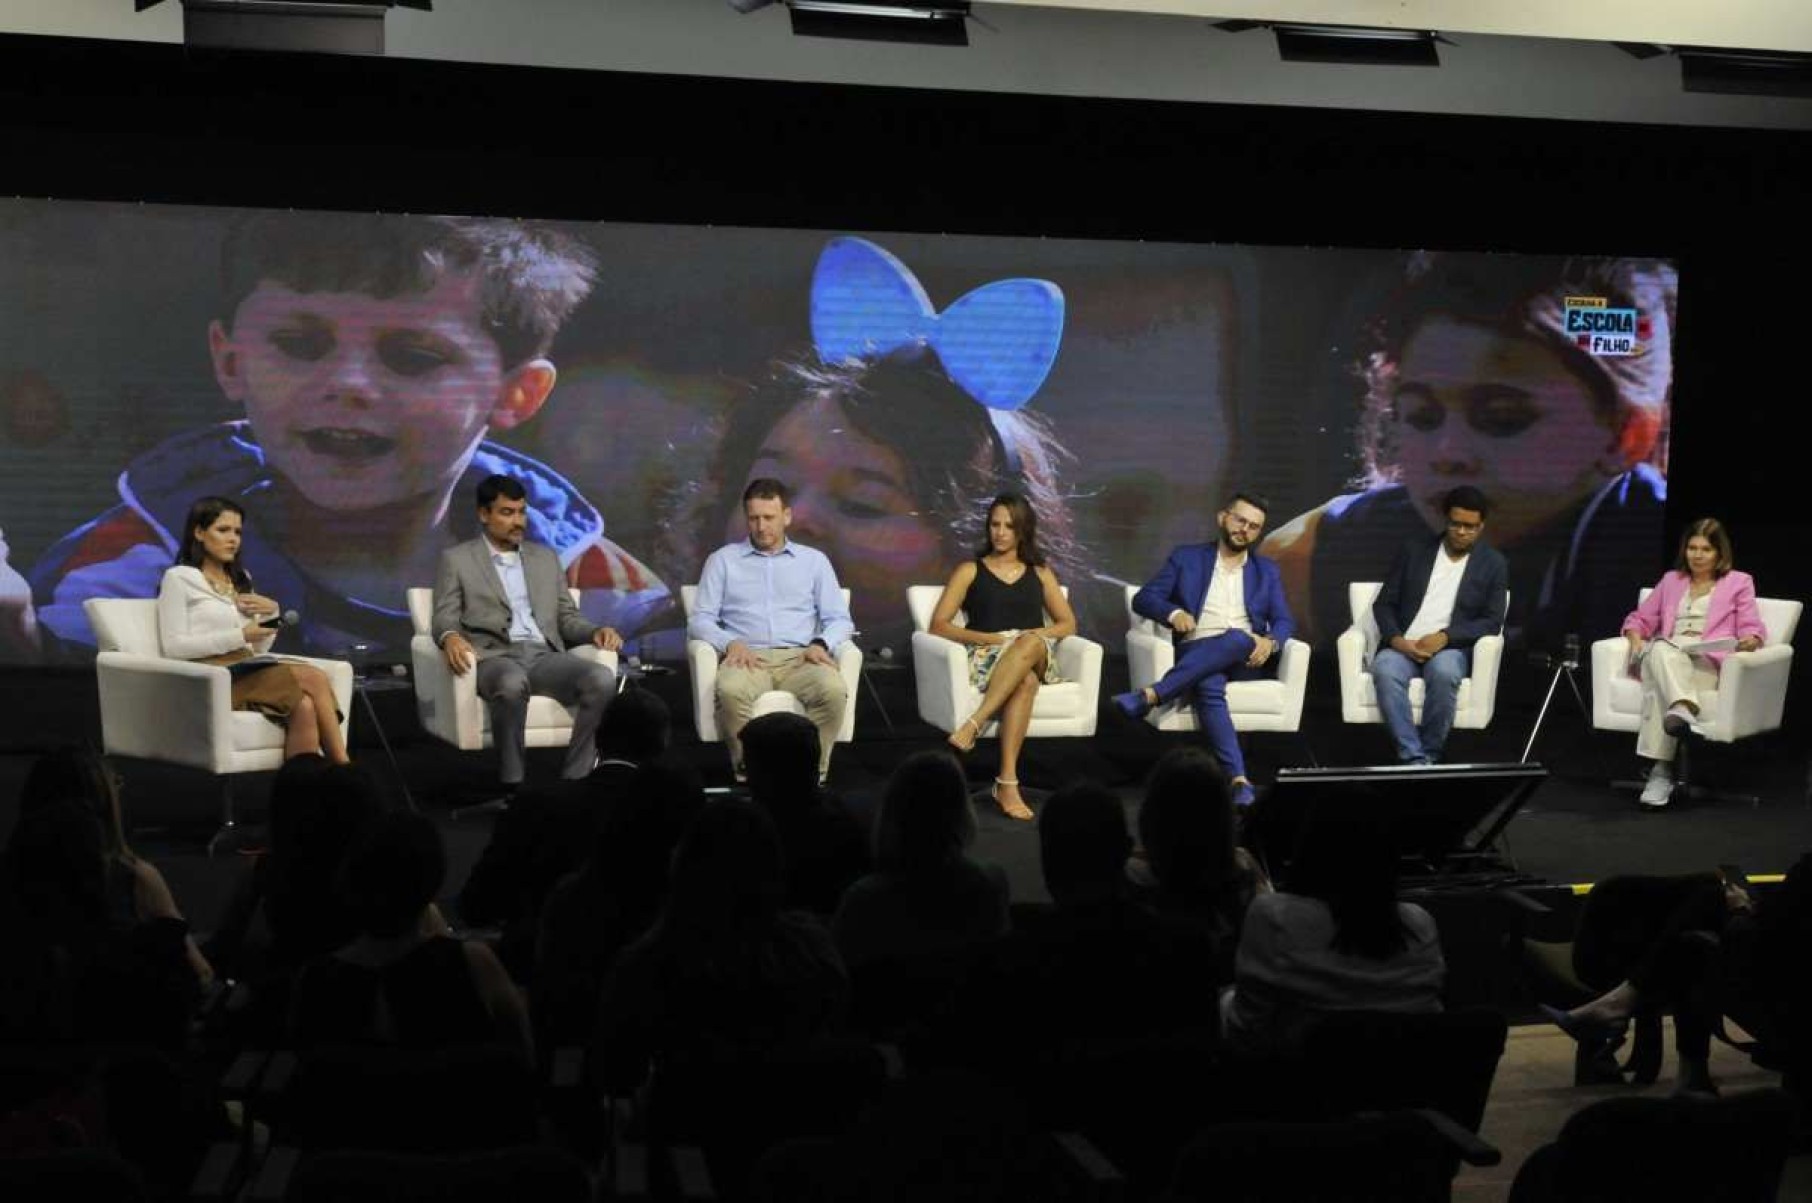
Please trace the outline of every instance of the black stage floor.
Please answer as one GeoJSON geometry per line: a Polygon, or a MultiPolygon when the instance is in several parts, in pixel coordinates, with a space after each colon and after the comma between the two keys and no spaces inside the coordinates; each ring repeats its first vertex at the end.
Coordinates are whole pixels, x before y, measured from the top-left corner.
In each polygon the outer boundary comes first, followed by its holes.
{"type": "MultiPolygon", "coordinates": [[[[1812,842],[1805,740],[1792,728],[1728,747],[1708,747],[1696,758],[1696,780],[1758,795],[1758,803],[1681,802],[1658,814],[1638,811],[1631,791],[1612,788],[1611,780],[1635,775],[1631,735],[1593,732],[1563,682],[1533,755],[1551,772],[1504,832],[1503,849],[1530,883],[1529,895],[1555,908],[1550,919],[1508,918],[1508,907],[1462,890],[1436,900],[1453,972],[1462,976],[1461,929],[1475,932],[1477,945],[1499,945],[1504,932],[1536,926],[1558,936],[1570,924],[1575,886],[1625,872],[1676,873],[1735,862],[1754,876],[1782,873],[1812,842]]],[[[159,863],[197,929],[210,929],[238,871],[234,856],[209,859],[201,848],[216,813],[218,790],[206,775],[130,761],[123,766],[128,820],[136,847],[159,863]]],[[[397,757],[394,772],[360,706],[353,722],[353,753],[387,781],[405,780],[416,805],[439,820],[449,840],[449,895],[455,893],[489,832],[486,821],[453,822],[447,811],[482,788],[492,769],[488,754],[456,752],[420,732],[408,683],[385,681],[370,694],[397,757]]],[[[17,788],[35,750],[68,739],[99,738],[93,676],[77,669],[0,673],[9,716],[0,746],[0,831],[10,830],[17,788]]],[[[872,673],[859,704],[856,741],[835,753],[831,785],[859,812],[871,813],[892,766],[917,749],[937,746],[942,734],[917,721],[909,670],[872,673]]],[[[1032,797],[1076,779],[1094,778],[1116,789],[1135,813],[1140,782],[1156,757],[1194,736],[1162,734],[1123,719],[1109,707],[1094,739],[1031,741],[1020,774],[1032,797]]],[[[1250,769],[1262,788],[1281,766],[1375,764],[1388,752],[1382,727],[1350,727],[1340,720],[1337,698],[1312,696],[1303,736],[1257,735],[1247,740],[1250,769]]],[[[1532,667],[1521,675],[1507,665],[1496,716],[1489,730],[1454,733],[1447,760],[1483,763],[1516,761],[1523,753],[1548,675],[1532,667]]],[[[1035,825],[1008,820],[979,798],[977,854],[1006,868],[1016,901],[1042,899],[1035,825]]],[[[728,785],[728,764],[720,746],[700,745],[692,732],[685,677],[679,673],[643,682],[667,699],[678,717],[674,754],[696,764],[708,785],[728,785]]],[[[254,774],[235,788],[236,801],[246,819],[257,820],[268,792],[269,774],[254,774]]],[[[994,773],[994,751],[985,742],[968,761],[978,792],[994,773]]],[[[531,775],[557,772],[558,752],[531,752],[531,775]]],[[[1498,977],[1490,947],[1478,947],[1481,974],[1498,977]]],[[[1123,688],[1124,663],[1110,660],[1108,688],[1123,688]]],[[[1480,979],[1475,993],[1500,997],[1499,985],[1480,979]]],[[[1332,664],[1318,682],[1332,687],[1332,664]]]]}

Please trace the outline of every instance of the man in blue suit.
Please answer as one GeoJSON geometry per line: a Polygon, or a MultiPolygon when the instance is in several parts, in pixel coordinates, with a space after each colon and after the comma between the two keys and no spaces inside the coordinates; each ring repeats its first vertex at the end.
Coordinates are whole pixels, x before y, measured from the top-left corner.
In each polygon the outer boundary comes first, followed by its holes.
{"type": "Polygon", "coordinates": [[[1399,760],[1407,765],[1437,762],[1454,721],[1460,684],[1470,672],[1472,646],[1481,637],[1502,630],[1508,605],[1506,557],[1480,540],[1489,504],[1483,493],[1473,486],[1458,486],[1443,496],[1446,532],[1437,538],[1420,537],[1403,546],[1387,575],[1372,609],[1379,641],[1370,669],[1379,706],[1395,741],[1399,760]],[[1422,723],[1416,725],[1408,697],[1409,682],[1419,675],[1425,683],[1422,723]]]}
{"type": "Polygon", "coordinates": [[[1268,505],[1251,494],[1237,492],[1216,517],[1220,535],[1215,543],[1187,545],[1173,549],[1161,571],[1134,596],[1133,609],[1143,617],[1170,626],[1178,646],[1177,664],[1156,683],[1115,697],[1114,703],[1131,718],[1141,718],[1156,706],[1190,695],[1199,723],[1233,787],[1234,803],[1248,806],[1255,798],[1224,696],[1227,682],[1262,676],[1294,629],[1276,564],[1253,551],[1261,535],[1268,505]]]}

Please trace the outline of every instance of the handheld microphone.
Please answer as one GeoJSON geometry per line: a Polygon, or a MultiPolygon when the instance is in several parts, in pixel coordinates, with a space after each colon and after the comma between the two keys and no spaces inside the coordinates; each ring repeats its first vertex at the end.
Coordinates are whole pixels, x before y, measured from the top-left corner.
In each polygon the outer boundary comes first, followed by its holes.
{"type": "Polygon", "coordinates": [[[295,609],[289,609],[281,613],[259,621],[258,626],[269,629],[279,629],[296,626],[300,621],[300,615],[295,609]]]}

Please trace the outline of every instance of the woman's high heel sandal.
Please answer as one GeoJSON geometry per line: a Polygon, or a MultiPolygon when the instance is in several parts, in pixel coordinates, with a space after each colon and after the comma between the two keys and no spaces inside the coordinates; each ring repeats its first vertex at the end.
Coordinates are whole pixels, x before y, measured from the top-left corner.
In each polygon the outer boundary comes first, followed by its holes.
{"type": "Polygon", "coordinates": [[[996,778],[990,792],[993,799],[1003,812],[1010,818],[1021,821],[1028,821],[1034,818],[1034,814],[1022,799],[1018,804],[1017,810],[1001,798],[1001,787],[1005,786],[1017,788],[1018,780],[996,778]]]}
{"type": "Polygon", "coordinates": [[[1613,1084],[1622,1081],[1622,1072],[1615,1059],[1615,1053],[1624,1041],[1628,1028],[1627,1020],[1604,1021],[1576,1018],[1565,1010],[1541,1004],[1540,1009],[1544,1016],[1572,1038],[1577,1044],[1575,1059],[1575,1085],[1613,1084]]]}
{"type": "Polygon", "coordinates": [[[972,752],[981,735],[981,726],[971,717],[963,720],[947,739],[947,743],[960,755],[965,755],[972,752]],[[959,736],[967,728],[973,732],[966,743],[959,741],[959,736]]]}

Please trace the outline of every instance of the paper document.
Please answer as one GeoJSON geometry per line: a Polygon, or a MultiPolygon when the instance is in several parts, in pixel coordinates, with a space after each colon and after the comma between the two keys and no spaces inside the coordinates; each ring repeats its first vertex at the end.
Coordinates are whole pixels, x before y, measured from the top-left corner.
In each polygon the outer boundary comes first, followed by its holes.
{"type": "Polygon", "coordinates": [[[1648,649],[1660,643],[1668,644],[1689,655],[1732,651],[1737,647],[1738,641],[1735,637],[1724,637],[1715,639],[1679,644],[1670,639],[1655,639],[1644,644],[1642,650],[1629,659],[1632,668],[1640,664],[1648,649]]]}

